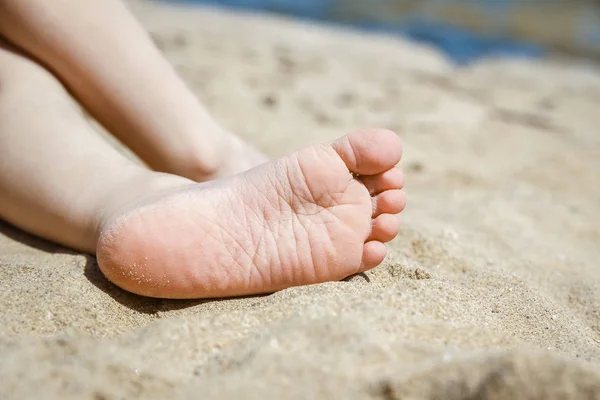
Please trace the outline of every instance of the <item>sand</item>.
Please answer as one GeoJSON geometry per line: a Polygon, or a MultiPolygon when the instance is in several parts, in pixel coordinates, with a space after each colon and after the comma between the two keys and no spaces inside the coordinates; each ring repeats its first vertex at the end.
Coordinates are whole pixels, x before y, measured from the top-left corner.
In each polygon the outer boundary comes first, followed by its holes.
{"type": "Polygon", "coordinates": [[[452,66],[436,51],[398,39],[307,25],[292,21],[205,9],[135,4],[133,8],[166,55],[218,120],[272,157],[364,127],[385,126],[396,130],[405,142],[406,189],[409,199],[400,236],[391,243],[389,256],[381,267],[344,281],[290,289],[267,296],[211,301],[167,301],[142,298],[122,291],[103,279],[94,258],[39,240],[5,224],[0,225],[0,399],[44,398],[49,399],[337,398],[420,399],[600,399],[600,68],[574,61],[488,60],[461,70],[452,66]]]}

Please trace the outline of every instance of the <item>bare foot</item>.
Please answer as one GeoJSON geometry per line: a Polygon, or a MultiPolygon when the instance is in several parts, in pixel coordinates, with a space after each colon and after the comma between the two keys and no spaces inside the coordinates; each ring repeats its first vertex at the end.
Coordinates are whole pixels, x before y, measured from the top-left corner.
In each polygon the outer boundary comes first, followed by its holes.
{"type": "Polygon", "coordinates": [[[293,154],[232,177],[201,184],[184,183],[162,195],[154,194],[106,221],[101,229],[97,249],[98,262],[105,275],[118,286],[141,295],[169,298],[208,298],[273,292],[287,287],[337,280],[379,265],[387,254],[385,244],[397,235],[400,223],[395,215],[404,209],[403,176],[395,166],[400,160],[402,150],[398,135],[386,130],[371,130],[343,137],[334,142],[304,149],[293,154]]]}

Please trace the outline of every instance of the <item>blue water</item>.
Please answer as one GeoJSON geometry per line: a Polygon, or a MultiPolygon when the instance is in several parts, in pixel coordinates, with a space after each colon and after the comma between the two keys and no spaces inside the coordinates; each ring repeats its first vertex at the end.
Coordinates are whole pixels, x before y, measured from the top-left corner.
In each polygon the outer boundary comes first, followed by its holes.
{"type": "MultiPolygon", "coordinates": [[[[432,45],[438,48],[457,64],[464,65],[483,57],[500,55],[539,58],[545,54],[545,49],[541,46],[515,41],[507,38],[484,36],[453,26],[440,22],[415,18],[410,19],[400,24],[383,24],[370,21],[341,21],[336,19],[333,12],[335,0],[178,0],[182,2],[209,4],[240,9],[274,13],[288,15],[310,20],[330,22],[367,30],[399,34],[416,41],[432,45]]],[[[497,0],[493,1],[498,4],[497,0]]]]}
{"type": "Polygon", "coordinates": [[[446,24],[435,22],[414,20],[400,26],[393,26],[377,24],[363,23],[356,26],[370,30],[395,33],[403,35],[415,41],[435,46],[448,56],[451,60],[460,65],[465,65],[484,57],[493,56],[507,56],[539,58],[544,56],[545,51],[541,46],[515,41],[507,38],[479,35],[460,28],[446,24]]]}

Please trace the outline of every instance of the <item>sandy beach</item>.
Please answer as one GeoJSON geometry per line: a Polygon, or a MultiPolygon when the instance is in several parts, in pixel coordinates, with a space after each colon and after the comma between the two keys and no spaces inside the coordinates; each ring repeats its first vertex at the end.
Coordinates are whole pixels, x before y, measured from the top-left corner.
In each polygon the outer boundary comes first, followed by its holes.
{"type": "Polygon", "coordinates": [[[94,258],[39,240],[0,221],[0,399],[255,399],[270,398],[315,399],[600,399],[600,67],[571,61],[489,59],[465,68],[454,67],[436,51],[401,39],[306,24],[297,21],[193,7],[130,3],[162,51],[219,122],[274,158],[306,145],[326,141],[359,128],[380,126],[396,130],[403,140],[408,207],[402,215],[403,231],[391,244],[386,262],[376,269],[340,282],[288,289],[268,296],[219,300],[175,301],[143,298],[118,289],[103,277],[94,258]]]}

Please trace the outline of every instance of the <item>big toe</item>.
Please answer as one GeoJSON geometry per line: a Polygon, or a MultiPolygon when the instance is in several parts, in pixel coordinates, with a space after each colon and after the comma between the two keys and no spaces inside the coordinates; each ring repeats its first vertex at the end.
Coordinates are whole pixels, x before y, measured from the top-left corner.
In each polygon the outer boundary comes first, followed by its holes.
{"type": "Polygon", "coordinates": [[[333,147],[345,163],[350,171],[358,175],[375,175],[386,171],[394,167],[400,161],[402,154],[402,146],[398,135],[391,131],[383,129],[370,129],[345,136],[333,142],[333,147]]]}

